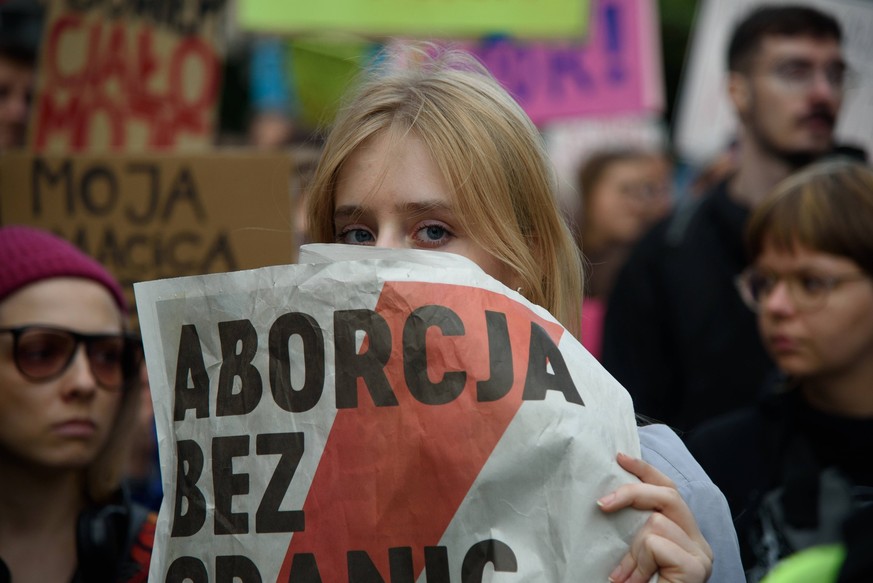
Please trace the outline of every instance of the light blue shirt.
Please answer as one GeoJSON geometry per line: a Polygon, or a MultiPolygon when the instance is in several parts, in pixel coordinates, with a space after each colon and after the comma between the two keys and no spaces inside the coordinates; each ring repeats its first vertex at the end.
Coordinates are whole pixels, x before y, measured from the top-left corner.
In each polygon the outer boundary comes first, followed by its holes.
{"type": "Polygon", "coordinates": [[[641,446],[642,459],[663,473],[675,483],[680,494],[692,512],[703,535],[711,547],[714,556],[712,573],[708,583],[746,583],[736,533],[729,508],[724,496],[693,457],[675,432],[664,424],[653,424],[638,428],[641,446]]]}

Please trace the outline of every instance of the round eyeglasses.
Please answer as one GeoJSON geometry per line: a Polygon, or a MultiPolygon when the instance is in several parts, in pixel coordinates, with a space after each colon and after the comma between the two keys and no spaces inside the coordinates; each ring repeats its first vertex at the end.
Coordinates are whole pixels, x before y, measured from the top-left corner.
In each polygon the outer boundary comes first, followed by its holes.
{"type": "Polygon", "coordinates": [[[735,284],[745,304],[752,310],[756,312],[760,311],[761,305],[774,290],[780,281],[785,281],[790,295],[797,309],[803,311],[810,311],[819,309],[824,306],[827,298],[834,289],[848,282],[868,280],[869,276],[864,273],[858,273],[830,276],[817,275],[806,273],[789,274],[783,275],[761,271],[754,268],[748,268],[735,278],[735,284]]]}
{"type": "Polygon", "coordinates": [[[26,378],[35,382],[46,382],[61,376],[70,366],[80,343],[84,344],[91,372],[99,386],[104,389],[116,391],[125,388],[131,380],[137,378],[143,357],[141,339],[129,334],[86,334],[66,329],[39,325],[26,325],[17,327],[0,328],[0,333],[10,333],[13,337],[13,360],[20,373],[26,378]]]}
{"type": "Polygon", "coordinates": [[[826,82],[833,91],[842,92],[852,88],[855,82],[854,72],[841,62],[829,64],[820,69],[809,62],[792,60],[780,63],[770,69],[765,73],[792,92],[800,92],[807,91],[815,85],[819,74],[823,75],[826,82]]]}

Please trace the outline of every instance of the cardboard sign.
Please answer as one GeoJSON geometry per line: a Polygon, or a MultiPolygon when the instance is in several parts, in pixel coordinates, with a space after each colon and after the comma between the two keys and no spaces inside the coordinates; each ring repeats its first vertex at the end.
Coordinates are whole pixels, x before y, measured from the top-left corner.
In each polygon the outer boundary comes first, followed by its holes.
{"type": "Polygon", "coordinates": [[[36,94],[30,126],[29,149],[36,152],[52,153],[204,150],[212,144],[220,86],[221,58],[214,39],[218,14],[223,5],[222,0],[193,0],[156,6],[151,3],[84,2],[73,0],[50,1],[40,57],[36,94]]]}
{"type": "MultiPolygon", "coordinates": [[[[762,0],[708,0],[702,4],[695,21],[695,32],[689,47],[689,56],[679,98],[674,142],[680,156],[694,163],[702,164],[722,152],[736,135],[737,121],[734,109],[727,95],[727,45],[734,26],[754,7],[766,3],[762,0]]],[[[796,4],[809,5],[835,17],[842,26],[844,55],[857,80],[845,93],[835,133],[838,141],[865,148],[869,156],[873,156],[873,60],[869,59],[873,51],[873,4],[860,0],[767,0],[767,4],[796,4]]]]}
{"type": "Polygon", "coordinates": [[[547,312],[485,274],[468,259],[447,253],[317,245],[304,247],[299,265],[136,284],[136,290],[158,430],[164,490],[150,581],[274,581],[284,583],[366,581],[476,583],[489,580],[493,573],[512,573],[511,580],[549,582],[606,580],[649,513],[630,510],[606,516],[594,501],[632,478],[613,461],[618,450],[638,455],[639,443],[630,396],[547,312]]]}
{"type": "Polygon", "coordinates": [[[65,237],[107,267],[128,290],[132,301],[132,282],[161,278],[226,271],[289,263],[295,259],[291,197],[291,159],[285,155],[227,153],[188,157],[159,155],[42,157],[21,154],[0,156],[0,223],[5,224],[26,224],[44,228],[65,237]]]}
{"type": "Polygon", "coordinates": [[[314,32],[349,32],[375,36],[438,37],[454,37],[473,38],[490,34],[508,34],[529,38],[578,38],[586,33],[589,9],[588,0],[542,0],[535,2],[524,0],[443,0],[322,0],[317,2],[278,0],[239,0],[239,16],[242,26],[254,31],[295,33],[314,32]]]}
{"type": "Polygon", "coordinates": [[[558,118],[587,117],[603,117],[621,114],[663,111],[664,101],[661,55],[656,6],[652,0],[595,0],[592,4],[594,21],[590,33],[584,41],[566,42],[524,42],[508,39],[492,39],[467,47],[480,59],[522,106],[534,122],[539,125],[558,118]]]}

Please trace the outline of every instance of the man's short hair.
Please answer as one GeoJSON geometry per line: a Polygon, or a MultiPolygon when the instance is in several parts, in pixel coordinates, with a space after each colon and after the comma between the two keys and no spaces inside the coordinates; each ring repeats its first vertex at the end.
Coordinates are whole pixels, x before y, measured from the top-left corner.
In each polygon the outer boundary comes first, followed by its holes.
{"type": "Polygon", "coordinates": [[[753,56],[757,53],[764,38],[772,36],[781,36],[788,37],[807,36],[822,39],[833,39],[840,43],[843,36],[839,22],[831,16],[811,7],[791,5],[782,6],[762,6],[752,11],[736,26],[730,41],[728,51],[728,69],[733,72],[747,71],[753,56]]]}

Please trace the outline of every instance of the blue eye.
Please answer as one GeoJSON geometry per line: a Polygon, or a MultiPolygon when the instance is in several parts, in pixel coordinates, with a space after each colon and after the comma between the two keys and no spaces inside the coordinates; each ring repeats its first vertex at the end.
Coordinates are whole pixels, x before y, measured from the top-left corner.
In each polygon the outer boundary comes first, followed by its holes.
{"type": "Polygon", "coordinates": [[[342,231],[337,237],[337,242],[346,244],[357,245],[369,245],[374,243],[375,239],[372,233],[365,229],[361,228],[350,228],[342,231]]]}
{"type": "Polygon", "coordinates": [[[446,227],[440,224],[428,224],[416,229],[414,237],[420,245],[434,247],[447,244],[453,235],[446,227]]]}
{"type": "Polygon", "coordinates": [[[447,234],[446,229],[439,226],[433,225],[425,228],[424,230],[427,236],[431,240],[438,240],[442,238],[447,234]]]}

